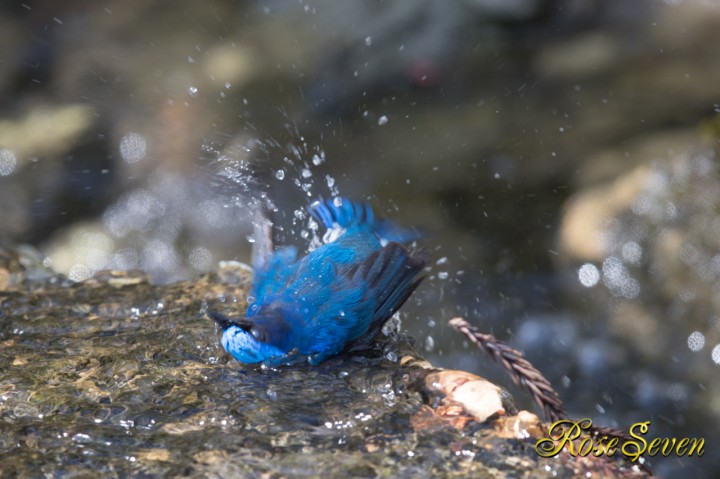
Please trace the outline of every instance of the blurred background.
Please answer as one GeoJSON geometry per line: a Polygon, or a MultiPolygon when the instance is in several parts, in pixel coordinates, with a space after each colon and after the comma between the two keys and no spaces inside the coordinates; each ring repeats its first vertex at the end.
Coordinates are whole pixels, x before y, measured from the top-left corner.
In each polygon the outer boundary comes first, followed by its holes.
{"type": "MultiPolygon", "coordinates": [[[[80,282],[101,269],[144,269],[157,283],[186,279],[215,268],[219,260],[249,261],[252,208],[259,194],[269,194],[278,208],[276,218],[285,242],[303,244],[312,233],[302,208],[312,198],[339,194],[371,201],[380,214],[424,229],[434,253],[432,274],[403,311],[403,328],[416,337],[418,349],[438,366],[470,370],[509,386],[507,377],[445,324],[457,314],[518,348],[555,384],[573,416],[624,429],[639,421],[652,420],[649,437],[705,437],[708,453],[720,438],[720,174],[717,157],[720,121],[720,3],[710,0],[510,0],[336,2],[331,0],[205,1],[4,0],[0,6],[0,239],[5,244],[30,243],[39,249],[46,264],[80,282]]],[[[684,473],[708,477],[720,475],[720,461],[709,453],[702,457],[654,459],[655,473],[671,477],[684,473]]],[[[523,393],[511,388],[522,407],[532,407],[523,393]]]]}

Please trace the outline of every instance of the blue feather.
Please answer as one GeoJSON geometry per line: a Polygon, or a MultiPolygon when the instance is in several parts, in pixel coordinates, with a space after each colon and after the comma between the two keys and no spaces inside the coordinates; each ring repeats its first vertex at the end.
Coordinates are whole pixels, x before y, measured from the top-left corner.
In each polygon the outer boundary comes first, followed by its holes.
{"type": "Polygon", "coordinates": [[[234,320],[215,313],[209,313],[223,329],[222,345],[241,363],[281,364],[305,357],[313,365],[352,347],[370,343],[385,323],[405,302],[423,278],[424,261],[410,253],[404,244],[419,238],[414,231],[401,228],[386,220],[378,220],[368,204],[341,198],[315,202],[308,208],[310,213],[326,230],[326,243],[302,258],[298,258],[296,249],[287,247],[276,250],[261,261],[254,262],[258,266],[250,293],[255,297],[244,318],[234,320]]]}

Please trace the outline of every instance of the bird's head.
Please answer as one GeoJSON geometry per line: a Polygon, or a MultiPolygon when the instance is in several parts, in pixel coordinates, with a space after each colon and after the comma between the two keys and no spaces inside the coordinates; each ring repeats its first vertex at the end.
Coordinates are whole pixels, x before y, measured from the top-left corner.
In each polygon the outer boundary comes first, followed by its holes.
{"type": "Polygon", "coordinates": [[[232,319],[211,310],[208,315],[216,321],[223,331],[221,341],[223,348],[240,362],[246,364],[258,363],[273,358],[278,358],[287,354],[288,350],[284,347],[288,342],[289,327],[281,311],[269,311],[255,316],[238,319],[232,319]]]}

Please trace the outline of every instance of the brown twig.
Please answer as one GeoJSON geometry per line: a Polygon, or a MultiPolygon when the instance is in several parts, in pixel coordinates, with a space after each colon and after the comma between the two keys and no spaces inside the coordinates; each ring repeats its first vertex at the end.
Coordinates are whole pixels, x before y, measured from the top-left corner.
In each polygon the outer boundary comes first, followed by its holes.
{"type": "MultiPolygon", "coordinates": [[[[450,326],[462,333],[472,342],[489,354],[493,360],[502,365],[510,374],[515,383],[526,388],[551,422],[569,418],[561,399],[550,383],[521,353],[489,334],[483,334],[461,317],[456,317],[449,321],[450,326]]],[[[592,425],[590,430],[594,436],[602,436],[615,437],[622,443],[632,439],[627,432],[612,428],[592,425]]],[[[651,475],[650,467],[646,462],[639,466],[651,475]]]]}
{"type": "Polygon", "coordinates": [[[449,321],[450,326],[464,334],[476,345],[487,352],[493,359],[504,367],[510,374],[515,383],[528,389],[535,401],[545,413],[551,422],[567,418],[567,414],[559,396],[550,383],[528,360],[523,357],[521,352],[517,351],[491,335],[480,333],[477,329],[462,318],[456,317],[449,321]]]}

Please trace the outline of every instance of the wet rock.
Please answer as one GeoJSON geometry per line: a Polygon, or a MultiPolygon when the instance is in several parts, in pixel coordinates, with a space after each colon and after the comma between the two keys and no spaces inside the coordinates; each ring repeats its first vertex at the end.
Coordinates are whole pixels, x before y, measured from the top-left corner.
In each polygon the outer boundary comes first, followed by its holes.
{"type": "MultiPolygon", "coordinates": [[[[491,426],[481,424],[489,417],[512,412],[501,389],[476,376],[457,371],[440,371],[411,356],[409,343],[386,341],[375,351],[334,358],[316,366],[270,369],[243,366],[229,359],[218,344],[216,327],[203,313],[208,305],[243,301],[250,274],[234,284],[221,283],[214,273],[192,281],[152,286],[141,272],[106,271],[77,284],[57,276],[40,280],[34,269],[46,270],[40,262],[27,261],[19,268],[21,254],[2,250],[2,267],[7,271],[23,270],[24,280],[11,282],[0,294],[0,404],[2,473],[12,475],[74,475],[91,473],[114,477],[143,474],[194,477],[241,475],[294,476],[376,475],[386,477],[413,473],[413,477],[461,477],[488,473],[496,476],[573,477],[578,470],[599,477],[629,477],[633,474],[612,462],[576,463],[563,456],[560,461],[539,458],[533,448],[538,419],[528,413],[506,416],[491,426]],[[428,405],[410,385],[414,377],[438,400],[428,405]],[[386,360],[388,347],[405,358],[400,364],[386,360]],[[456,420],[434,420],[444,415],[456,420]],[[457,421],[465,411],[472,415],[457,421]]],[[[234,267],[235,279],[244,274],[234,267]]]]}

